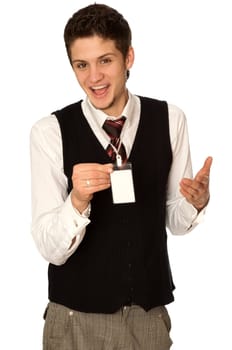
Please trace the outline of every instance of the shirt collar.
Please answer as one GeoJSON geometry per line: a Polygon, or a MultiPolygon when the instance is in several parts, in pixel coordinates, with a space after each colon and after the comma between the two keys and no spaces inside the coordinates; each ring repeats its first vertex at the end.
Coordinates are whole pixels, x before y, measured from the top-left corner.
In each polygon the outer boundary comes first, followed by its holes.
{"type": "Polygon", "coordinates": [[[100,110],[95,108],[90,101],[88,97],[82,102],[84,106],[84,109],[89,112],[87,113],[93,117],[94,118],[96,123],[101,127],[102,127],[106,119],[117,119],[121,117],[121,116],[125,116],[127,118],[128,122],[131,118],[134,107],[135,101],[134,102],[135,96],[133,95],[128,91],[128,100],[123,110],[121,115],[116,117],[107,115],[107,114],[100,110]]]}

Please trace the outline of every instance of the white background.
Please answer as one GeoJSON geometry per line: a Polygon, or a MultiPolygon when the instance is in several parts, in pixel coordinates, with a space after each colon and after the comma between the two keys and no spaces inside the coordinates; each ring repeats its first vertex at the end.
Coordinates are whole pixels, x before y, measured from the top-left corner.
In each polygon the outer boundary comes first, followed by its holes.
{"type": "MultiPolygon", "coordinates": [[[[173,322],[172,337],[174,341],[173,350],[186,350],[231,349],[231,298],[232,294],[231,279],[231,202],[231,91],[232,71],[231,36],[232,28],[230,0],[191,0],[127,1],[104,1],[122,12],[131,25],[136,58],[128,84],[129,89],[134,93],[164,99],[179,106],[185,111],[188,121],[194,173],[201,167],[206,156],[214,156],[211,178],[211,200],[204,222],[189,235],[182,237],[169,236],[169,247],[171,263],[176,287],[175,302],[168,307],[173,322]]],[[[43,324],[42,314],[47,302],[47,265],[36,249],[30,233],[30,181],[29,136],[31,126],[35,121],[59,108],[83,98],[83,94],[77,84],[68,62],[63,42],[63,29],[70,15],[81,7],[89,4],[89,1],[48,0],[32,1],[26,0],[0,1],[0,42],[1,48],[0,81],[1,97],[0,108],[1,196],[0,313],[1,327],[0,348],[6,350],[40,350],[43,324]]]]}

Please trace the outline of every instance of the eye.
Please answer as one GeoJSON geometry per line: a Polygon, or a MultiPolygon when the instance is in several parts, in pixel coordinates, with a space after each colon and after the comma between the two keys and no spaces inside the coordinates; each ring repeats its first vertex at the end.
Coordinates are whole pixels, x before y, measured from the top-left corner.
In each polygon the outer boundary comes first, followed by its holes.
{"type": "Polygon", "coordinates": [[[80,63],[76,63],[75,67],[80,70],[84,70],[87,66],[87,64],[83,62],[78,62],[80,63]]]}
{"type": "Polygon", "coordinates": [[[112,60],[109,58],[104,58],[102,59],[101,59],[100,63],[104,65],[105,64],[107,64],[111,62],[112,60]]]}

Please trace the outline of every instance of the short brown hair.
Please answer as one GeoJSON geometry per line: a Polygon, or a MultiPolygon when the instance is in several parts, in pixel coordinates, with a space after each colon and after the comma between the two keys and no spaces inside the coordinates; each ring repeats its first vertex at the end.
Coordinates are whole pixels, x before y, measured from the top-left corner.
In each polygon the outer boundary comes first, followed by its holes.
{"type": "Polygon", "coordinates": [[[73,42],[78,38],[82,38],[97,35],[105,39],[110,39],[114,41],[116,47],[122,54],[125,59],[131,44],[131,30],[128,23],[121,14],[114,9],[106,5],[102,4],[95,4],[85,7],[74,13],[67,23],[64,30],[64,39],[67,52],[70,62],[71,62],[70,48],[73,42]]]}

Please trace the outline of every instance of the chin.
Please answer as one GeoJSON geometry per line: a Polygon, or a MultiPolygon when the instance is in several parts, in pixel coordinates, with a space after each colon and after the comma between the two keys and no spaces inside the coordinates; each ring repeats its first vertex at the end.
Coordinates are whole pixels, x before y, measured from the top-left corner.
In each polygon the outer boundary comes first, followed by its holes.
{"type": "Polygon", "coordinates": [[[104,100],[100,101],[99,99],[94,99],[90,100],[94,107],[103,111],[108,109],[112,107],[114,103],[114,101],[102,101],[104,100]]]}

